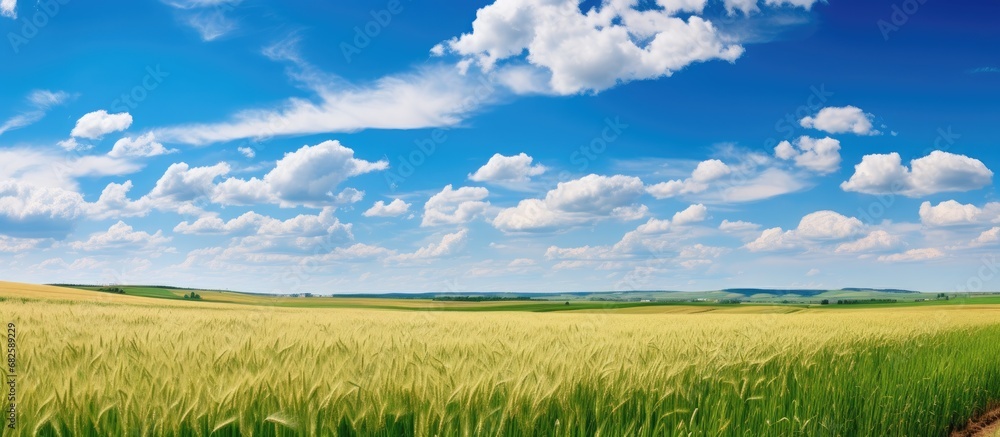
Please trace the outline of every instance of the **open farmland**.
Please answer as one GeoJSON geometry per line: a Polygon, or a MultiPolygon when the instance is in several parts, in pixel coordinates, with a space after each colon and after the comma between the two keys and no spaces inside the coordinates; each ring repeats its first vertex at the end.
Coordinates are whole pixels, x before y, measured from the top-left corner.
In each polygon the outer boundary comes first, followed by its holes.
{"type": "MultiPolygon", "coordinates": [[[[199,295],[199,301],[205,302],[284,307],[398,309],[444,311],[536,311],[623,310],[641,307],[640,312],[646,312],[650,306],[707,306],[709,311],[723,310],[728,306],[743,304],[774,307],[780,305],[782,312],[787,312],[790,305],[797,307],[820,306],[824,300],[833,307],[841,300],[855,301],[851,307],[855,308],[859,305],[964,305],[976,303],[1000,303],[1000,293],[953,293],[943,299],[941,293],[889,292],[874,290],[752,290],[692,292],[668,291],[528,294],[522,293],[422,293],[412,294],[402,293],[374,295],[281,295],[246,293],[233,291],[192,289],[138,285],[120,287],[126,295],[173,300],[184,300],[184,296],[193,291],[199,295]],[[867,301],[880,301],[873,304],[863,303],[867,301]]],[[[98,291],[102,286],[67,286],[81,290],[98,291]]],[[[670,312],[675,310],[664,308],[658,311],[670,312]]]]}
{"type": "Polygon", "coordinates": [[[750,306],[721,307],[670,305],[551,313],[513,312],[413,311],[355,308],[287,308],[161,299],[2,283],[0,320],[18,325],[18,429],[9,435],[57,434],[66,435],[162,434],[167,435],[478,435],[945,435],[1000,397],[1000,307],[988,305],[946,305],[829,310],[788,307],[750,306]],[[641,309],[662,309],[670,311],[641,314],[641,309]]]}

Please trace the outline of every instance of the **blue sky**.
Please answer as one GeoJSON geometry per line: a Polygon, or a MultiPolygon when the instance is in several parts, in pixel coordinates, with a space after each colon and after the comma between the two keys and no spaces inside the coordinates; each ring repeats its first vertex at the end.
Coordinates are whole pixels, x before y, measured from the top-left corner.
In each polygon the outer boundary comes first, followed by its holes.
{"type": "Polygon", "coordinates": [[[300,5],[248,0],[107,1],[97,7],[69,0],[0,0],[0,78],[0,269],[3,279],[34,282],[150,283],[270,292],[705,290],[732,287],[898,287],[933,291],[996,290],[1000,216],[993,171],[1000,166],[996,120],[1000,119],[1000,34],[993,20],[998,7],[972,1],[659,0],[457,2],[436,8],[405,0],[300,5]]]}

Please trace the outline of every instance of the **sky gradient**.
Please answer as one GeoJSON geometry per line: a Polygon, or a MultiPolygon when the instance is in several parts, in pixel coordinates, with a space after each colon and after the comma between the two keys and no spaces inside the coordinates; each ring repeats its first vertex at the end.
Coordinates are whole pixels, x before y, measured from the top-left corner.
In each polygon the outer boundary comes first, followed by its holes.
{"type": "Polygon", "coordinates": [[[493,291],[705,290],[741,287],[810,288],[874,287],[956,292],[1000,289],[1000,202],[995,199],[994,169],[1000,168],[1000,30],[994,24],[998,6],[972,1],[658,0],[457,2],[436,8],[407,0],[379,0],[302,5],[248,0],[107,1],[95,6],[71,0],[0,0],[0,78],[0,275],[6,280],[49,283],[156,284],[282,293],[493,291]]]}

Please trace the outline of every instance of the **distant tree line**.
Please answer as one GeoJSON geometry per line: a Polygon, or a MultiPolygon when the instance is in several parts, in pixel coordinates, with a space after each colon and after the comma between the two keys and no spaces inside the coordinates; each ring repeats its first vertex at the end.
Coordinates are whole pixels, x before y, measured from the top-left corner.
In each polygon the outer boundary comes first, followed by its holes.
{"type": "Polygon", "coordinates": [[[438,296],[433,298],[434,301],[448,301],[471,302],[502,301],[526,301],[533,300],[533,297],[523,296],[446,296],[438,296]]]}
{"type": "Polygon", "coordinates": [[[201,300],[202,298],[200,295],[192,291],[192,292],[183,295],[183,298],[186,299],[197,300],[201,300]]]}
{"type": "MultiPolygon", "coordinates": [[[[641,297],[631,297],[627,298],[611,297],[590,297],[586,300],[598,302],[642,302],[648,300],[653,302],[653,299],[641,297]]],[[[679,299],[672,299],[669,301],[678,302],[694,302],[699,301],[696,299],[691,299],[687,300],[679,299]]],[[[659,301],[665,301],[663,300],[656,300],[659,301]]]]}
{"type": "Polygon", "coordinates": [[[118,294],[125,294],[125,290],[119,287],[102,287],[98,289],[98,291],[103,292],[118,294]]]}
{"type": "Polygon", "coordinates": [[[839,304],[887,304],[896,303],[899,301],[895,299],[874,299],[842,299],[837,302],[839,304]]]}
{"type": "Polygon", "coordinates": [[[918,293],[918,292],[910,290],[901,289],[883,288],[842,288],[841,291],[869,291],[889,293],[918,293]]]}

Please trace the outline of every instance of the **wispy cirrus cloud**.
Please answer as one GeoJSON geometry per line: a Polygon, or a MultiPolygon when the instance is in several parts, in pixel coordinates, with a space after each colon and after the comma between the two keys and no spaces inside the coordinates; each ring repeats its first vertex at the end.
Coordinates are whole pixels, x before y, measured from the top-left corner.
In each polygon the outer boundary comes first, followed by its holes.
{"type": "Polygon", "coordinates": [[[30,93],[26,98],[29,105],[27,109],[3,122],[0,126],[0,136],[8,131],[28,126],[42,119],[48,112],[50,108],[63,104],[73,96],[63,91],[35,90],[30,93]]]}
{"type": "Polygon", "coordinates": [[[235,114],[227,121],[187,124],[154,129],[156,137],[166,142],[200,145],[250,138],[258,139],[284,136],[326,133],[351,132],[367,129],[415,129],[457,125],[470,115],[499,96],[499,89],[483,76],[463,75],[452,66],[445,64],[433,64],[420,67],[411,72],[383,77],[373,82],[360,85],[351,83],[337,76],[323,72],[302,59],[296,49],[297,38],[293,37],[263,50],[266,57],[289,64],[288,74],[293,81],[313,94],[313,98],[290,98],[278,108],[246,110],[235,114]]]}
{"type": "Polygon", "coordinates": [[[199,33],[203,41],[213,41],[238,29],[239,25],[238,21],[228,16],[243,0],[168,0],[163,2],[180,11],[182,21],[199,33]]]}
{"type": "Polygon", "coordinates": [[[968,70],[967,73],[971,74],[994,73],[1000,73],[1000,68],[996,67],[981,67],[968,70]]]}

